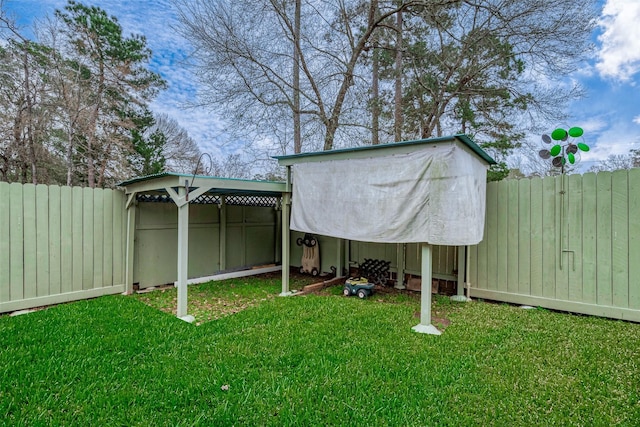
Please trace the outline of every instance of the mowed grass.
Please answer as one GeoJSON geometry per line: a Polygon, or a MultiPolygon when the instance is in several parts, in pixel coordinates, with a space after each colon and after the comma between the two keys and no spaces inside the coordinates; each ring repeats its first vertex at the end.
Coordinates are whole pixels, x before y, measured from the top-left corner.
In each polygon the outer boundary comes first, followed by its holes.
{"type": "MultiPolygon", "coordinates": [[[[242,310],[198,326],[181,321],[130,296],[113,296],[58,306],[19,317],[0,316],[0,425],[297,425],[391,425],[408,426],[461,425],[640,425],[640,325],[603,319],[479,302],[458,305],[438,296],[433,303],[434,316],[448,326],[441,337],[417,334],[410,330],[418,321],[419,299],[410,295],[378,294],[366,300],[339,296],[337,287],[320,295],[258,299],[242,310]]],[[[209,296],[229,291],[222,282],[211,287],[209,296]]],[[[251,291],[236,282],[235,294],[242,296],[251,291]]],[[[190,286],[190,297],[197,292],[190,286]]]]}

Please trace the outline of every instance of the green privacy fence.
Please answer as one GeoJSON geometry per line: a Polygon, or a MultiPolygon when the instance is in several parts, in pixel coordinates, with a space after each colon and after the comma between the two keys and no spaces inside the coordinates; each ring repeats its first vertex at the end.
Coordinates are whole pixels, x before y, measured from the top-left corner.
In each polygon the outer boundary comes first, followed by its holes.
{"type": "MultiPolygon", "coordinates": [[[[640,321],[640,170],[505,181],[488,185],[484,242],[471,248],[470,279],[473,297],[540,306],[567,311],[640,321]]],[[[121,191],[37,185],[0,183],[0,312],[87,298],[124,291],[126,218],[125,197],[121,191]]],[[[279,216],[273,208],[229,206],[224,210],[214,206],[191,206],[190,219],[189,277],[196,277],[235,267],[273,262],[279,259],[279,216]]],[[[176,209],[173,204],[139,203],[137,207],[134,270],[134,280],[143,287],[173,282],[176,276],[176,209]]],[[[401,259],[406,273],[420,274],[419,244],[389,245],[341,241],[319,235],[322,252],[322,270],[328,272],[340,254],[345,264],[371,258],[390,260],[393,272],[401,259]]],[[[457,266],[457,248],[434,246],[433,277],[454,280],[457,266]]],[[[292,265],[299,264],[300,250],[292,242],[292,265]]]]}
{"type": "Polygon", "coordinates": [[[593,174],[503,181],[489,184],[487,190],[487,208],[484,241],[472,248],[470,275],[472,287],[471,296],[636,321],[640,321],[640,169],[593,174]]]}
{"type": "Polygon", "coordinates": [[[74,187],[64,187],[0,182],[0,312],[4,312],[122,292],[124,291],[124,254],[125,220],[124,195],[120,191],[74,187]]]}

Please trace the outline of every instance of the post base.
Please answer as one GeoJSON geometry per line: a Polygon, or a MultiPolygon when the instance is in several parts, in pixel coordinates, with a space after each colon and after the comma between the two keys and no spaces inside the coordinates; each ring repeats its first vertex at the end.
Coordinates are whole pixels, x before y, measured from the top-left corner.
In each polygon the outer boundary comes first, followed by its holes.
{"type": "Polygon", "coordinates": [[[195,321],[195,317],[191,315],[186,315],[178,318],[188,323],[193,323],[195,321]]]}
{"type": "Polygon", "coordinates": [[[293,291],[283,292],[278,295],[281,297],[293,296],[298,292],[295,290],[291,290],[293,291]]]}
{"type": "Polygon", "coordinates": [[[412,326],[412,330],[418,333],[428,334],[435,335],[441,335],[442,333],[436,327],[432,325],[427,325],[419,324],[413,327],[412,326]]]}

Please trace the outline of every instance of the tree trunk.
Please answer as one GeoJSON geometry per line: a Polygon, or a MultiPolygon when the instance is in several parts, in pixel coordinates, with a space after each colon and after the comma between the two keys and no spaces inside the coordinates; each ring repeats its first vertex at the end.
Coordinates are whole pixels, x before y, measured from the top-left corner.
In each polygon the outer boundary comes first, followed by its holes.
{"type": "Polygon", "coordinates": [[[97,131],[97,124],[100,111],[105,82],[105,73],[104,64],[101,60],[99,63],[99,81],[95,104],[91,114],[91,117],[89,125],[89,131],[87,134],[87,148],[86,152],[87,168],[87,177],[89,188],[95,188],[96,184],[95,173],[95,166],[93,148],[95,144],[97,131]]]}
{"type": "Polygon", "coordinates": [[[29,165],[30,165],[32,184],[38,184],[37,175],[37,155],[35,147],[33,123],[33,100],[31,96],[31,85],[27,50],[30,45],[26,44],[23,59],[24,74],[25,80],[24,84],[26,108],[27,119],[26,122],[27,127],[26,140],[29,156],[29,165]]]}
{"type": "Polygon", "coordinates": [[[301,0],[296,0],[295,3],[294,39],[293,66],[293,91],[294,89],[293,100],[294,105],[293,112],[294,144],[294,153],[296,154],[301,153],[302,149],[301,144],[301,127],[300,104],[300,61],[299,54],[300,48],[301,14],[301,0]]]}
{"type": "Polygon", "coordinates": [[[402,114],[402,78],[403,44],[403,11],[399,10],[396,16],[396,46],[395,69],[395,88],[394,111],[394,134],[396,142],[402,141],[403,115],[402,114]]]}
{"type": "MultiPolygon", "coordinates": [[[[377,145],[380,143],[379,138],[379,125],[380,111],[379,88],[379,64],[380,60],[379,56],[380,52],[378,47],[379,33],[376,29],[372,35],[372,44],[373,48],[372,55],[372,81],[371,96],[372,118],[371,126],[372,138],[372,144],[377,145]]],[[[378,0],[372,0],[371,7],[373,10],[373,21],[377,20],[379,16],[378,4],[378,0]]]]}

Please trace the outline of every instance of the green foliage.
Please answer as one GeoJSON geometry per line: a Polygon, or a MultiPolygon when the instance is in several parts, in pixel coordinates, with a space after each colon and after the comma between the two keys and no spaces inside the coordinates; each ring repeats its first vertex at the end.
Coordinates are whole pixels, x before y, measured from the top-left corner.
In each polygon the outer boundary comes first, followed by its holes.
{"type": "Polygon", "coordinates": [[[155,120],[151,111],[145,109],[141,112],[134,111],[127,114],[134,126],[131,130],[131,138],[134,151],[130,157],[130,161],[134,171],[138,176],[145,176],[165,172],[166,160],[163,154],[164,149],[167,143],[167,138],[161,131],[156,130],[151,133],[147,132],[155,124],[155,120]]]}
{"type": "MultiPolygon", "coordinates": [[[[637,358],[640,341],[637,324],[487,303],[453,304],[446,298],[434,298],[433,323],[447,328],[441,337],[413,333],[410,328],[417,323],[418,297],[407,294],[401,298],[377,294],[366,300],[336,296],[313,296],[266,299],[245,310],[199,326],[189,324],[125,296],[111,296],[59,306],[19,317],[0,316],[0,413],[6,425],[405,425],[635,425],[640,417],[637,358]]],[[[237,286],[228,290],[245,295],[237,286]]]]}
{"type": "Polygon", "coordinates": [[[157,134],[135,139],[143,133],[130,111],[145,111],[147,104],[166,84],[160,75],[147,69],[151,54],[143,36],[125,36],[117,20],[98,7],[70,1],[65,8],[54,13],[57,21],[40,29],[41,42],[29,40],[18,33],[8,20],[2,20],[14,36],[0,50],[0,150],[0,180],[97,186],[108,186],[132,173],[125,159],[132,152],[138,152],[143,158],[141,169],[154,171],[164,167],[163,160],[157,152],[164,143],[163,135],[157,134]]]}
{"type": "Polygon", "coordinates": [[[491,165],[487,172],[487,181],[490,182],[503,180],[509,176],[510,170],[505,162],[498,162],[497,164],[491,165]]]}

